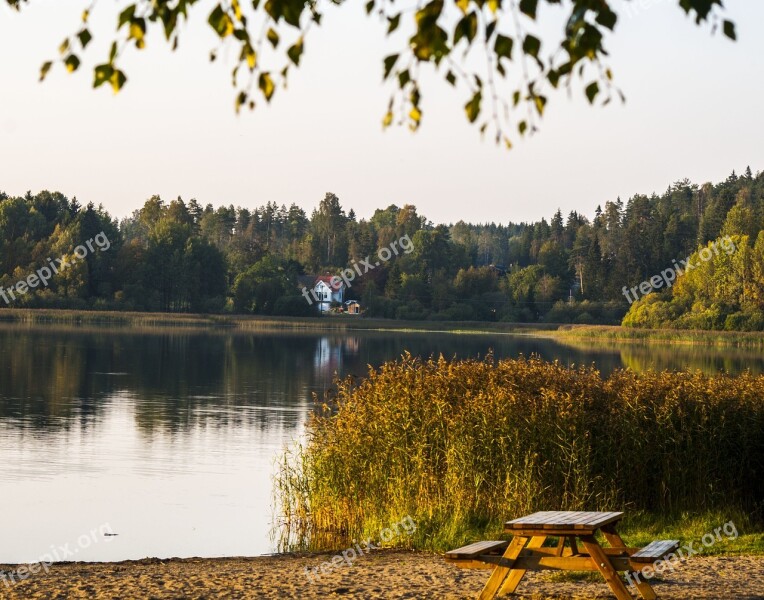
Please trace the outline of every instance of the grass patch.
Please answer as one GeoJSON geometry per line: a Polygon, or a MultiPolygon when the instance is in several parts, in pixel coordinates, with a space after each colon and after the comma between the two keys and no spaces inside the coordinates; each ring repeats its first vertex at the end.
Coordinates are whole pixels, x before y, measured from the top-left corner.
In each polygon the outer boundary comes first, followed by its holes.
{"type": "Polygon", "coordinates": [[[621,530],[629,543],[640,545],[665,537],[694,541],[732,519],[742,537],[719,551],[760,551],[764,463],[764,376],[704,375],[698,372],[651,372],[616,371],[605,379],[593,368],[572,369],[536,358],[511,360],[420,360],[408,356],[373,370],[361,381],[341,380],[308,425],[307,442],[283,458],[277,482],[279,508],[286,532],[285,547],[320,549],[322,544],[377,535],[382,528],[408,514],[417,524],[416,532],[393,543],[422,549],[443,550],[501,534],[503,521],[539,510],[624,510],[629,516],[621,530]]]}
{"type": "Polygon", "coordinates": [[[616,326],[591,326],[563,325],[554,331],[541,333],[560,340],[570,339],[667,344],[703,345],[714,346],[764,349],[764,332],[737,332],[669,329],[641,329],[616,326]]]}

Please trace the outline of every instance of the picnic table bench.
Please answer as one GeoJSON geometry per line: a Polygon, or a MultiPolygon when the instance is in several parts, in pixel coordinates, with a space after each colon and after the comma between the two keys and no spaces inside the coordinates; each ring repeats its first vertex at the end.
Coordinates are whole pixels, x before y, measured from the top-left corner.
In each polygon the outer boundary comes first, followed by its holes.
{"type": "Polygon", "coordinates": [[[648,582],[633,573],[673,553],[679,546],[678,540],[658,540],[641,549],[627,546],[616,530],[616,525],[623,517],[623,512],[543,511],[506,522],[503,530],[513,535],[512,541],[480,541],[445,553],[445,560],[460,568],[481,568],[493,570],[479,598],[485,600],[513,593],[527,571],[548,570],[599,571],[618,600],[632,600],[632,597],[618,573],[626,572],[644,600],[655,600],[657,596],[648,582]],[[607,547],[602,546],[594,535],[599,531],[608,543],[607,547]],[[549,537],[557,538],[557,544],[551,547],[543,545],[549,537]]]}

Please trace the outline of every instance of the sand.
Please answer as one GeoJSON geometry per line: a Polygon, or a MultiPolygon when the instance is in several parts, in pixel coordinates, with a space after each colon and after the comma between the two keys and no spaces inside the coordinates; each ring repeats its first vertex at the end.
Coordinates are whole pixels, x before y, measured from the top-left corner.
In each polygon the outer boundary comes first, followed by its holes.
{"type": "MultiPolygon", "coordinates": [[[[344,565],[310,583],[304,569],[316,567],[332,558],[328,555],[285,555],[251,558],[192,559],[148,559],[115,563],[55,563],[47,573],[43,571],[11,584],[7,574],[16,567],[0,564],[0,598],[49,600],[74,598],[123,599],[194,599],[227,598],[235,599],[334,598],[361,599],[404,598],[475,599],[490,573],[483,570],[462,570],[446,563],[438,555],[415,552],[378,550],[360,557],[349,567],[344,565]]],[[[680,566],[675,573],[653,581],[656,592],[664,600],[695,599],[764,599],[764,556],[736,556],[732,557],[694,557],[680,566]]],[[[612,598],[605,583],[588,576],[578,581],[549,572],[528,574],[514,597],[537,600],[556,598],[612,598]]]]}

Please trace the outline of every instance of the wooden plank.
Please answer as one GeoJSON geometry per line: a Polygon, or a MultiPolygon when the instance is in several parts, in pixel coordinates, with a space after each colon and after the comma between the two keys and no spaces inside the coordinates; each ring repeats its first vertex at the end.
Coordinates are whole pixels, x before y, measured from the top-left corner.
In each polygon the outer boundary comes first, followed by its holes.
{"type": "MultiPolygon", "coordinates": [[[[530,571],[561,570],[586,571],[596,571],[600,570],[591,557],[587,555],[577,556],[567,556],[559,557],[547,555],[521,555],[514,561],[510,575],[516,570],[530,571]]],[[[492,565],[499,565],[508,566],[509,562],[504,558],[496,556],[483,556],[480,560],[468,561],[457,561],[447,560],[462,568],[488,568],[492,565]],[[467,566],[461,567],[464,562],[467,566]]],[[[617,572],[628,572],[631,568],[628,557],[609,557],[610,563],[617,572]]]]}
{"type": "MultiPolygon", "coordinates": [[[[520,583],[526,572],[526,569],[520,569],[515,566],[510,572],[506,579],[499,590],[498,596],[502,596],[512,594],[520,583]]],[[[521,554],[527,553],[530,554],[537,549],[541,550],[546,537],[544,536],[535,536],[537,537],[532,537],[526,548],[521,551],[521,554]]]]}
{"type": "MultiPolygon", "coordinates": [[[[545,552],[539,552],[539,549],[530,550],[525,547],[513,564],[502,556],[494,555],[482,555],[473,559],[459,559],[445,558],[446,562],[459,568],[472,569],[491,569],[500,565],[513,568],[509,575],[516,570],[561,570],[568,569],[590,571],[598,570],[588,554],[572,556],[568,549],[559,557],[545,550],[556,550],[552,548],[544,548],[545,552]],[[571,562],[567,559],[577,559],[571,562]]],[[[613,553],[614,549],[602,548],[602,550],[609,558],[616,571],[633,572],[633,567],[628,556],[613,553]]]]}
{"type": "Polygon", "coordinates": [[[541,535],[557,537],[558,536],[574,536],[589,535],[593,534],[595,530],[581,529],[574,529],[570,527],[550,529],[525,527],[521,529],[506,529],[505,532],[514,535],[522,535],[526,537],[540,536],[541,535]]]}
{"type": "Polygon", "coordinates": [[[599,517],[595,517],[591,520],[587,522],[587,525],[592,526],[595,528],[600,528],[605,525],[611,524],[618,521],[622,519],[624,513],[622,512],[610,511],[612,512],[599,513],[599,517]]]}
{"type": "Polygon", "coordinates": [[[522,536],[515,536],[504,554],[502,558],[506,560],[506,565],[500,565],[495,568],[491,574],[479,597],[479,600],[493,600],[504,582],[521,551],[529,540],[529,538],[522,536]]]}
{"type": "Polygon", "coordinates": [[[657,540],[652,542],[642,549],[631,556],[632,562],[643,563],[651,563],[661,559],[678,549],[679,545],[679,540],[657,540]]]}
{"type": "Polygon", "coordinates": [[[445,558],[446,563],[453,564],[456,568],[465,569],[493,569],[497,566],[490,561],[476,559],[472,560],[466,559],[455,559],[445,558]]]}
{"type": "MultiPolygon", "coordinates": [[[[610,559],[605,553],[595,538],[587,535],[588,536],[581,536],[581,540],[595,565],[603,576],[618,600],[632,600],[631,594],[629,593],[610,559]]],[[[620,559],[613,559],[617,561],[620,559]]]]}
{"type": "Polygon", "coordinates": [[[460,559],[472,559],[482,554],[489,554],[493,552],[503,552],[509,545],[508,541],[496,540],[498,541],[484,541],[476,542],[460,548],[446,552],[444,556],[447,558],[460,559]]]}
{"type": "MultiPolygon", "coordinates": [[[[602,526],[601,531],[612,548],[604,550],[624,550],[628,555],[632,555],[639,551],[639,549],[628,547],[617,531],[614,523],[602,526]]],[[[643,600],[657,600],[657,595],[647,580],[639,577],[629,577],[629,581],[633,582],[643,600]]],[[[631,567],[627,572],[627,576],[632,576],[636,573],[631,567]]]]}
{"type": "Polygon", "coordinates": [[[618,521],[623,517],[623,512],[581,511],[540,511],[505,523],[505,530],[529,530],[533,529],[540,530],[594,530],[604,525],[618,521]]]}

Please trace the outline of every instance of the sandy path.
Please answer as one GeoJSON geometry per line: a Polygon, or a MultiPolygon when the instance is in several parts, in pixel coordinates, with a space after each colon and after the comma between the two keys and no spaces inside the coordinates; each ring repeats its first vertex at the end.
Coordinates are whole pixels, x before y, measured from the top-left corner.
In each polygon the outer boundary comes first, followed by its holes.
{"type": "MultiPolygon", "coordinates": [[[[261,557],[255,558],[162,560],[154,559],[116,563],[61,563],[51,566],[48,573],[42,572],[12,584],[7,582],[9,566],[0,565],[0,598],[49,600],[74,598],[155,599],[251,598],[256,599],[297,598],[301,599],[340,598],[376,599],[389,598],[434,598],[451,600],[475,598],[488,576],[488,571],[460,570],[447,564],[438,555],[398,551],[378,551],[357,559],[352,567],[342,566],[311,584],[305,573],[305,567],[315,567],[332,558],[326,555],[261,557]]],[[[693,558],[654,586],[660,597],[666,600],[693,599],[764,599],[764,556],[740,556],[734,557],[693,558]]],[[[559,580],[547,573],[529,574],[518,591],[523,595],[514,597],[538,600],[552,598],[610,598],[605,582],[559,580]]]]}

